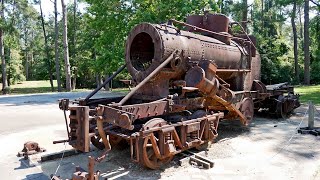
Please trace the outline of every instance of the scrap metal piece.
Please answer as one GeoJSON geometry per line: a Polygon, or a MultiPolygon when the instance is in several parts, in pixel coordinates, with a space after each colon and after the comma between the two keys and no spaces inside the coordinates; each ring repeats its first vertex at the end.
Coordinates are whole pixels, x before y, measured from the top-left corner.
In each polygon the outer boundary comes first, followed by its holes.
{"type": "MultiPolygon", "coordinates": [[[[72,178],[71,180],[98,180],[100,175],[100,171],[99,170],[95,172],[94,173],[95,158],[94,158],[90,156],[87,158],[89,159],[88,168],[88,172],[87,172],[82,168],[78,166],[76,167],[76,171],[77,172],[73,173],[72,178]]],[[[51,180],[64,180],[59,177],[61,176],[52,175],[51,176],[51,180]]]]}
{"type": "Polygon", "coordinates": [[[38,143],[33,141],[29,141],[25,143],[24,142],[24,146],[21,152],[18,152],[17,156],[19,157],[24,156],[24,159],[28,159],[28,155],[36,154],[37,153],[44,152],[47,150],[45,149],[40,147],[38,143]]]}

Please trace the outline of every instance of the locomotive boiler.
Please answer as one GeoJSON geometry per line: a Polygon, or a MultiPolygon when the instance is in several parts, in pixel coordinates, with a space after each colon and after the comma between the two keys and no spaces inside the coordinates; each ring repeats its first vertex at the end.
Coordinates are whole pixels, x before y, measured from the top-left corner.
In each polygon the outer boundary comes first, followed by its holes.
{"type": "Polygon", "coordinates": [[[104,153],[96,161],[100,161],[114,147],[120,144],[126,144],[130,147],[131,159],[151,169],[156,169],[168,162],[178,153],[191,148],[205,149],[218,135],[218,123],[227,120],[240,120],[243,125],[247,125],[252,120],[255,111],[266,110],[278,116],[285,116],[299,106],[298,95],[294,95],[293,88],[285,83],[266,86],[260,80],[260,70],[261,62],[259,54],[256,50],[255,38],[246,34],[246,32],[236,33],[232,31],[233,26],[241,26],[237,23],[229,22],[229,18],[221,14],[214,14],[206,13],[202,15],[194,15],[187,17],[187,22],[171,20],[164,24],[158,24],[142,23],[135,26],[129,34],[126,43],[125,64],[103,84],[84,99],[80,99],[70,104],[68,99],[61,100],[59,105],[62,110],[70,112],[69,118],[66,118],[68,137],[67,142],[79,151],[88,152],[91,144],[100,149],[104,149],[104,153]],[[121,97],[103,98],[91,98],[94,94],[125,68],[131,74],[134,87],[129,93],[121,97]]]}

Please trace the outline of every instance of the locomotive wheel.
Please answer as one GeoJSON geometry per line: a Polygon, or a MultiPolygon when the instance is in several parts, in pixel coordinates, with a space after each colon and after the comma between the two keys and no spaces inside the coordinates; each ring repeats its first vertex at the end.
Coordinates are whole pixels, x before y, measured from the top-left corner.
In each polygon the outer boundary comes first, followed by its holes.
{"type": "Polygon", "coordinates": [[[281,118],[286,119],[288,116],[284,109],[284,96],[282,95],[280,95],[277,100],[276,108],[276,112],[275,113],[277,118],[281,118]]]}
{"type": "MultiPolygon", "coordinates": [[[[174,156],[173,155],[165,158],[163,159],[159,159],[157,158],[153,149],[150,137],[150,135],[149,135],[142,139],[141,138],[140,147],[140,162],[145,166],[151,169],[158,169],[162,166],[170,162],[174,156]]],[[[148,122],[144,124],[143,129],[146,129],[159,126],[160,125],[166,125],[167,123],[166,121],[160,118],[155,118],[148,121],[148,122]]],[[[157,133],[153,134],[157,137],[157,133]]]]}
{"type": "MultiPolygon", "coordinates": [[[[127,146],[127,142],[123,139],[119,137],[111,135],[109,135],[109,141],[112,148],[117,148],[122,149],[126,147],[127,146]]],[[[97,148],[101,150],[105,149],[105,147],[99,134],[97,135],[96,135],[92,137],[91,138],[91,143],[97,148]]]]}
{"type": "Polygon", "coordinates": [[[254,115],[254,104],[252,98],[244,98],[241,103],[240,107],[240,111],[247,119],[247,120],[249,124],[252,120],[254,115]]]}
{"type": "Polygon", "coordinates": [[[97,148],[101,150],[103,150],[105,147],[99,134],[91,137],[91,143],[97,148]]]}

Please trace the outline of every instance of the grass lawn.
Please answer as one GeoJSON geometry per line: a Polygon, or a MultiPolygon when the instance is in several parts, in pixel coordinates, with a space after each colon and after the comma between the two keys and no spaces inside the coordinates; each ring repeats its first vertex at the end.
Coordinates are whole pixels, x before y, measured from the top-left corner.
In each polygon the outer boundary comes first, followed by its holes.
{"type": "MultiPolygon", "coordinates": [[[[50,80],[42,80],[40,81],[27,81],[21,82],[17,84],[13,85],[10,86],[11,90],[11,93],[9,94],[26,94],[43,93],[47,93],[51,92],[50,80]]],[[[117,89],[112,89],[112,91],[121,92],[128,92],[128,88],[121,88],[117,89]]],[[[89,91],[92,89],[77,89],[72,92],[75,92],[89,91]]],[[[56,93],[57,91],[57,83],[56,81],[52,81],[54,82],[54,89],[56,93]]],[[[0,87],[2,87],[2,85],[0,82],[0,87]]],[[[64,92],[64,89],[63,90],[64,92]]]]}
{"type": "Polygon", "coordinates": [[[300,102],[305,103],[309,102],[307,101],[311,101],[316,105],[320,105],[320,85],[313,85],[311,86],[299,86],[295,87],[295,92],[300,94],[300,102]]]}
{"type": "MultiPolygon", "coordinates": [[[[28,81],[20,82],[14,85],[11,85],[10,88],[10,94],[27,94],[38,93],[42,93],[51,92],[50,80],[43,80],[41,81],[28,81]]],[[[57,83],[58,82],[54,81],[54,86],[56,90],[57,83]]],[[[1,84],[0,84],[1,86],[3,85],[1,84]]]]}

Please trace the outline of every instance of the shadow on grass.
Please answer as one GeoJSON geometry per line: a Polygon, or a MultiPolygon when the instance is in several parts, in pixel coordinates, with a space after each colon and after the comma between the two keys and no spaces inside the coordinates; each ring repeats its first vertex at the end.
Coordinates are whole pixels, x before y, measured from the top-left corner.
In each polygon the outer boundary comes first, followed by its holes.
{"type": "Polygon", "coordinates": [[[12,93],[9,93],[13,95],[18,94],[30,94],[41,93],[45,93],[52,92],[51,89],[51,87],[34,87],[28,88],[28,87],[26,88],[12,88],[10,92],[12,93]]]}

